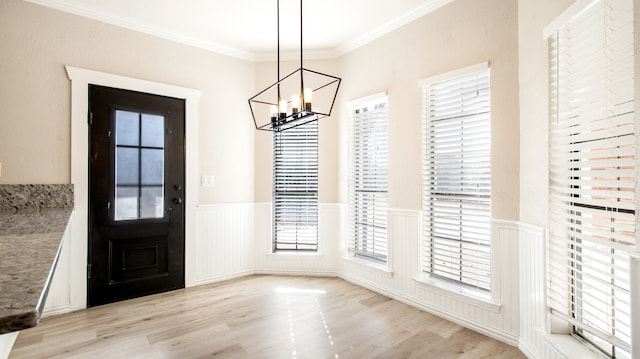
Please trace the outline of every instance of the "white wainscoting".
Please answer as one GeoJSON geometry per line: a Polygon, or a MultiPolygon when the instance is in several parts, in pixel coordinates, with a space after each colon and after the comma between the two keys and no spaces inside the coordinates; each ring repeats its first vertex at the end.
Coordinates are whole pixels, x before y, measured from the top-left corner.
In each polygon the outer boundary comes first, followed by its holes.
{"type": "Polygon", "coordinates": [[[197,238],[195,242],[195,272],[194,285],[200,285],[252,274],[280,274],[328,276],[337,276],[338,245],[340,241],[345,210],[342,204],[319,204],[319,252],[315,254],[271,254],[271,238],[272,234],[271,219],[271,203],[259,203],[257,204],[241,204],[199,205],[197,211],[197,238]]]}
{"type": "Polygon", "coordinates": [[[519,251],[520,263],[519,275],[520,279],[520,321],[521,325],[519,347],[529,358],[555,358],[545,351],[544,333],[546,332],[546,318],[547,314],[546,307],[546,252],[545,248],[546,234],[543,228],[520,224],[520,247],[519,251]]]}
{"type": "Polygon", "coordinates": [[[195,263],[192,267],[194,271],[193,285],[200,285],[252,274],[254,266],[253,258],[254,244],[254,206],[251,202],[247,204],[215,204],[198,206],[196,223],[197,231],[197,238],[195,242],[194,255],[195,263]]]}
{"type": "Polygon", "coordinates": [[[272,254],[272,208],[271,203],[257,203],[255,207],[255,273],[260,274],[281,274],[327,276],[337,276],[337,270],[338,246],[342,237],[344,223],[343,219],[346,215],[345,206],[341,204],[319,203],[319,221],[318,254],[290,254],[284,253],[272,254]]]}
{"type": "Polygon", "coordinates": [[[518,267],[518,226],[516,222],[493,221],[493,248],[496,273],[493,279],[500,289],[494,293],[499,296],[493,299],[501,306],[483,305],[472,300],[466,300],[458,295],[450,295],[445,291],[420,284],[414,279],[420,275],[420,243],[421,239],[420,220],[420,211],[391,209],[388,213],[388,240],[391,246],[389,270],[392,274],[345,259],[340,261],[340,276],[347,280],[467,327],[513,345],[518,345],[519,327],[518,267]]]}
{"type": "Polygon", "coordinates": [[[8,358],[15,341],[19,333],[20,332],[9,332],[11,333],[1,334],[0,337],[0,359],[6,359],[8,358]]]}
{"type": "Polygon", "coordinates": [[[67,226],[62,239],[62,246],[54,274],[51,283],[43,311],[42,317],[50,316],[65,313],[70,311],[71,297],[71,288],[70,284],[71,278],[71,267],[70,254],[71,244],[69,226],[67,226]]]}

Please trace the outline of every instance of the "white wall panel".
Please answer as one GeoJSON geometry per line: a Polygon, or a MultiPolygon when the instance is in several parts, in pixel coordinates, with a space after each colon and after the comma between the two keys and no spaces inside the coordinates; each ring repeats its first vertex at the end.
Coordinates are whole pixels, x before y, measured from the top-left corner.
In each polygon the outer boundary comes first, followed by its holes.
{"type": "Polygon", "coordinates": [[[545,259],[545,234],[544,229],[532,226],[520,225],[520,248],[519,252],[520,262],[519,286],[520,298],[520,341],[519,345],[522,351],[530,357],[546,358],[549,353],[545,353],[545,347],[542,333],[545,331],[546,304],[545,295],[546,270],[545,259]]]}
{"type": "Polygon", "coordinates": [[[194,284],[198,285],[228,279],[252,273],[253,268],[254,222],[254,204],[217,204],[215,205],[200,205],[197,210],[197,239],[195,243],[195,279],[194,284]]]}
{"type": "Polygon", "coordinates": [[[70,267],[70,251],[71,245],[70,240],[69,227],[65,231],[62,239],[63,243],[47,297],[46,300],[42,316],[44,317],[64,313],[70,311],[70,286],[69,284],[71,280],[70,267]]]}
{"type": "Polygon", "coordinates": [[[255,226],[254,230],[255,250],[255,273],[264,274],[293,274],[333,276],[337,275],[337,258],[339,239],[341,235],[343,223],[342,219],[345,215],[345,206],[340,204],[319,204],[319,249],[317,254],[273,253],[271,245],[272,232],[271,219],[271,203],[260,203],[255,205],[255,226]]]}
{"type": "Polygon", "coordinates": [[[9,356],[10,352],[17,337],[19,333],[20,332],[11,332],[4,334],[0,335],[0,359],[7,359],[9,356]]]}

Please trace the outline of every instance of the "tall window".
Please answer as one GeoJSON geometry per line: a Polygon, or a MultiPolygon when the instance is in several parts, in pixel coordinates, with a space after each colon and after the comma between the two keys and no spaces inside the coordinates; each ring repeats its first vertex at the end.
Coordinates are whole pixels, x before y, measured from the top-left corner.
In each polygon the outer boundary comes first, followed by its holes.
{"type": "Polygon", "coordinates": [[[569,324],[574,334],[587,341],[612,358],[629,358],[631,341],[630,290],[630,252],[634,251],[635,235],[635,176],[636,172],[634,114],[634,59],[633,0],[598,0],[580,11],[567,22],[555,29],[549,40],[550,86],[550,268],[551,278],[549,301],[553,316],[569,324]]]}
{"type": "Polygon", "coordinates": [[[387,102],[386,95],[382,94],[351,102],[349,106],[351,115],[350,132],[350,183],[349,206],[350,239],[349,250],[353,256],[383,263],[387,262],[387,159],[388,155],[387,134],[387,102]]]}
{"type": "Polygon", "coordinates": [[[441,279],[477,289],[482,296],[487,296],[491,286],[491,218],[490,205],[491,201],[490,78],[488,64],[484,63],[421,81],[424,101],[423,148],[423,259],[422,270],[426,277],[441,279]]]}
{"type": "Polygon", "coordinates": [[[273,166],[274,184],[273,188],[274,218],[273,251],[317,251],[318,247],[318,125],[317,120],[303,125],[273,134],[273,154],[274,162],[273,166]]]}

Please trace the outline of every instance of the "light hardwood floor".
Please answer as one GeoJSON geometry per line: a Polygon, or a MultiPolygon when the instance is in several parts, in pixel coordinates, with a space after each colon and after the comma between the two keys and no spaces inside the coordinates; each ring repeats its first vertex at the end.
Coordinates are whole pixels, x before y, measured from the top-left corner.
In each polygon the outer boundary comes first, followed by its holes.
{"type": "Polygon", "coordinates": [[[149,296],[43,319],[37,327],[20,332],[9,359],[30,358],[198,358],[202,357],[243,358],[525,358],[518,349],[340,279],[330,278],[274,276],[250,276],[235,280],[149,296]]]}

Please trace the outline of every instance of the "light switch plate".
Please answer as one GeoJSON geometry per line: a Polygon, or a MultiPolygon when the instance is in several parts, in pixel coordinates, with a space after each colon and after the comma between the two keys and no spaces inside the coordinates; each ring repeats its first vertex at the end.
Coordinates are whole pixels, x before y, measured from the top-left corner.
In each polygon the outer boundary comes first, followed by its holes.
{"type": "Polygon", "coordinates": [[[204,175],[203,173],[202,178],[202,187],[215,187],[215,176],[213,175],[204,175]]]}

